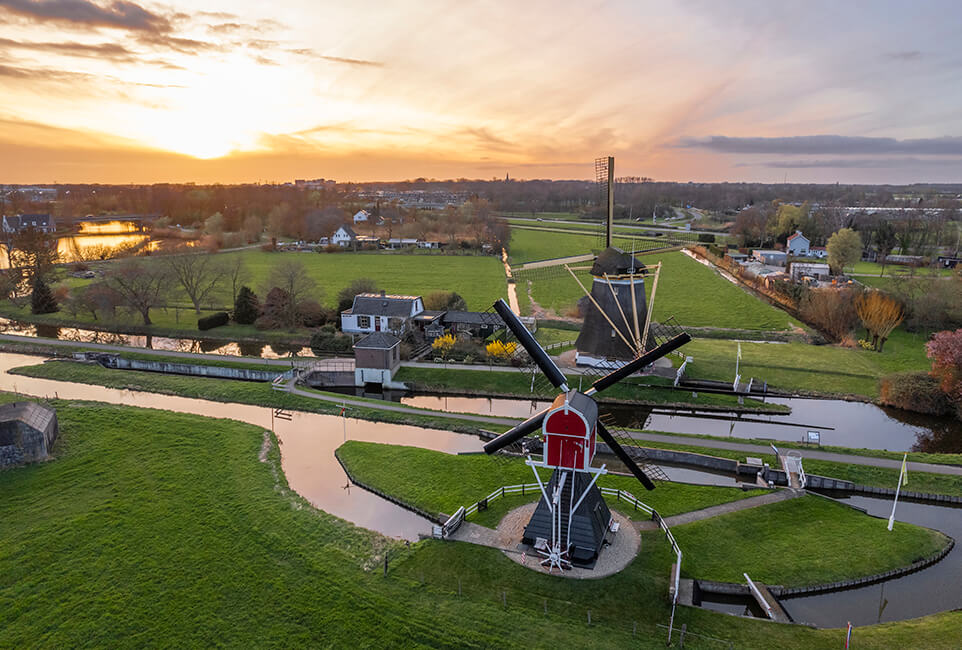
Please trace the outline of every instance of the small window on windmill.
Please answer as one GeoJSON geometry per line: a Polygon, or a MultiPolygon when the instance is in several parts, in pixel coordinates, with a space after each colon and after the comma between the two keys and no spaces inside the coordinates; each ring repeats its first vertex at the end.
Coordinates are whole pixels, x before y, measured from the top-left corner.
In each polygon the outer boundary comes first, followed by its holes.
{"type": "Polygon", "coordinates": [[[616,334],[616,332],[614,328],[611,329],[611,335],[610,333],[611,338],[615,338],[616,334]]]}

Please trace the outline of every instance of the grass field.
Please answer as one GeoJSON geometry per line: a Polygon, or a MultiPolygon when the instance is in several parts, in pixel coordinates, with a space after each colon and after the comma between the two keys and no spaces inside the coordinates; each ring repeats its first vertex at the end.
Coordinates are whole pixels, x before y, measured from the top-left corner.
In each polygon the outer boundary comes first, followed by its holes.
{"type": "MultiPolygon", "coordinates": [[[[683,563],[683,572],[691,577],[741,583],[744,571],[767,583],[794,586],[825,583],[882,572],[904,566],[940,550],[948,541],[942,533],[903,523],[891,535],[884,534],[884,522],[823,498],[808,496],[675,527],[673,533],[690,561],[683,563]],[[796,541],[808,530],[816,532],[834,552],[799,556],[796,541]]],[[[339,448],[338,455],[356,479],[430,512],[453,513],[460,505],[470,505],[497,487],[531,482],[531,470],[519,460],[498,459],[485,456],[454,456],[422,449],[351,441],[339,448]]],[[[663,483],[653,492],[643,491],[633,477],[606,476],[599,479],[599,485],[629,490],[665,517],[764,493],[730,488],[663,483]]],[[[488,517],[484,524],[493,526],[500,517],[488,517]]]]}
{"type": "MultiPolygon", "coordinates": [[[[248,283],[263,300],[271,271],[277,264],[291,260],[303,263],[318,289],[313,297],[326,306],[336,307],[337,293],[354,279],[369,278],[388,293],[425,296],[434,291],[456,291],[462,295],[472,310],[486,310],[497,298],[507,296],[503,267],[497,258],[490,256],[411,255],[384,253],[269,253],[257,250],[218,254],[225,262],[241,256],[250,272],[248,283]]],[[[197,317],[182,289],[177,284],[167,302],[171,306],[151,310],[152,330],[200,337],[197,327],[197,317]]],[[[143,322],[139,314],[129,314],[121,309],[111,321],[96,321],[88,314],[71,315],[64,311],[40,316],[29,315],[29,306],[20,309],[6,300],[0,308],[5,316],[52,324],[113,325],[142,328],[143,322]]],[[[252,327],[232,324],[202,334],[206,336],[264,337],[271,336],[252,327]]],[[[230,289],[226,283],[212,300],[213,308],[202,310],[201,317],[231,307],[230,289]]],[[[90,282],[70,278],[70,285],[76,287],[90,282]]],[[[310,333],[305,330],[296,333],[303,338],[309,337],[310,333]]],[[[151,258],[147,263],[160,264],[159,258],[151,258]]]]}
{"type": "MultiPolygon", "coordinates": [[[[786,313],[753,296],[680,252],[669,252],[639,256],[642,262],[648,264],[663,263],[655,298],[654,318],[660,321],[672,316],[681,324],[698,327],[735,328],[750,330],[787,330],[793,319],[786,313]]],[[[531,293],[535,301],[542,307],[563,315],[574,306],[584,293],[567,271],[555,269],[551,272],[535,271],[516,273],[519,295],[528,291],[528,280],[532,283],[531,293]]],[[[592,277],[586,272],[578,272],[579,279],[590,290],[592,277]]],[[[553,235],[542,239],[542,244],[547,245],[566,236],[553,235]]],[[[646,294],[650,296],[652,281],[646,281],[646,294]]],[[[560,246],[552,250],[564,250],[560,246]]]]}
{"type": "MultiPolygon", "coordinates": [[[[524,398],[539,397],[553,399],[556,392],[546,384],[536,381],[533,394],[528,374],[514,371],[477,371],[440,367],[436,368],[402,367],[395,376],[396,380],[408,383],[417,390],[430,390],[436,392],[458,392],[512,395],[524,398]]],[[[670,388],[671,380],[659,376],[625,380],[604,391],[601,398],[626,400],[655,404],[680,403],[711,407],[737,408],[739,404],[736,396],[702,393],[693,399],[688,391],[675,391],[670,388]]],[[[783,407],[748,398],[743,400],[742,408],[768,411],[784,411],[783,407]]],[[[578,387],[583,377],[577,375],[568,375],[569,385],[578,387]]],[[[588,382],[582,387],[587,390],[588,382]]]]}
{"type": "MultiPolygon", "coordinates": [[[[173,646],[494,647],[664,647],[665,632],[654,624],[668,621],[667,580],[672,555],[660,533],[645,533],[640,556],[624,572],[602,580],[569,581],[534,573],[512,562],[496,550],[428,540],[406,549],[315,509],[287,489],[274,445],[265,464],[257,461],[263,435],[260,428],[234,422],[127,407],[56,401],[61,427],[55,461],[0,473],[0,623],[4,646],[113,647],[173,646]],[[388,577],[381,576],[381,559],[387,551],[392,558],[388,577]],[[584,624],[586,610],[592,609],[592,626],[584,624]]],[[[834,648],[841,646],[844,630],[820,630],[741,619],[694,608],[680,608],[675,622],[693,632],[725,639],[737,647],[834,648]]],[[[859,648],[952,648],[962,632],[962,612],[943,613],[914,621],[859,628],[859,648]]]]}
{"type": "Polygon", "coordinates": [[[948,538],[940,532],[899,522],[891,532],[887,532],[885,520],[867,516],[845,505],[815,496],[808,496],[737,512],[676,527],[672,530],[685,555],[682,571],[687,576],[729,582],[744,583],[743,571],[763,583],[790,586],[815,585],[878,573],[904,566],[934,554],[948,543],[948,538]],[[819,553],[800,552],[799,538],[819,539],[819,553]]]}
{"type": "MultiPolygon", "coordinates": [[[[924,345],[928,336],[896,330],[886,344],[882,353],[867,350],[842,348],[837,346],[817,346],[800,343],[775,344],[767,343],[742,343],[741,375],[746,379],[751,377],[777,388],[829,393],[863,395],[874,398],[878,396],[878,381],[880,377],[893,372],[911,370],[927,370],[932,365],[925,355],[924,345]]],[[[696,339],[684,347],[686,354],[694,357],[693,363],[688,366],[687,373],[690,377],[731,381],[734,377],[738,343],[732,341],[696,339]]]]}
{"type": "MultiPolygon", "coordinates": [[[[453,513],[458,507],[471,505],[500,486],[534,483],[533,471],[520,460],[482,455],[467,455],[455,456],[421,448],[349,441],[338,449],[338,456],[356,479],[429,512],[453,513]]],[[[648,492],[634,477],[606,475],[599,479],[598,486],[627,490],[666,517],[761,494],[767,491],[669,483],[659,484],[658,489],[648,492]]],[[[537,494],[528,495],[521,503],[537,498],[537,494]]],[[[498,519],[478,522],[488,525],[497,523],[498,519]]],[[[542,471],[543,481],[550,477],[550,472],[542,471]]]]}

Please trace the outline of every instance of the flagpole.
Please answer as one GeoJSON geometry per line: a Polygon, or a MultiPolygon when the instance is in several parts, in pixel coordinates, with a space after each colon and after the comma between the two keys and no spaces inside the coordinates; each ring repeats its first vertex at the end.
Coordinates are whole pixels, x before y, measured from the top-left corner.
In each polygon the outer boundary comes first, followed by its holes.
{"type": "Polygon", "coordinates": [[[892,511],[889,518],[887,527],[888,531],[893,531],[894,520],[900,489],[903,483],[903,478],[906,468],[907,453],[903,456],[903,461],[900,472],[898,482],[896,493],[894,498],[892,511]]]}

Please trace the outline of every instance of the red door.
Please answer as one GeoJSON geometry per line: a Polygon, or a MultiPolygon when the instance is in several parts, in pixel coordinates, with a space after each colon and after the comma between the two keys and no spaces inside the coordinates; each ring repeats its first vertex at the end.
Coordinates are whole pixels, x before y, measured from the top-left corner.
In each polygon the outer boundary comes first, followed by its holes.
{"type": "Polygon", "coordinates": [[[375,317],[374,324],[375,322],[375,331],[381,331],[381,318],[379,317],[375,317]]]}
{"type": "Polygon", "coordinates": [[[565,438],[562,447],[561,461],[560,466],[574,469],[583,467],[584,445],[583,441],[572,438],[565,438]]]}

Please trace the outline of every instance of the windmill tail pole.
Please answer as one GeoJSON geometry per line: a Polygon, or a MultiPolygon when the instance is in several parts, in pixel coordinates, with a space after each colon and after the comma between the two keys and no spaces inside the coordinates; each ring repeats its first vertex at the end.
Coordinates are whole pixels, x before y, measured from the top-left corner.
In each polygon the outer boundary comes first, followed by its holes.
{"type": "Polygon", "coordinates": [[[655,490],[655,485],[651,480],[634,461],[603,424],[599,421],[597,425],[598,434],[609,447],[615,455],[643,485],[648,490],[655,490]]]}
{"type": "Polygon", "coordinates": [[[586,394],[591,395],[604,390],[658,359],[668,354],[691,341],[691,336],[686,333],[682,333],[612,372],[595,382],[586,394]]]}
{"type": "Polygon", "coordinates": [[[550,408],[549,407],[534,415],[503,434],[485,444],[483,450],[488,454],[492,454],[535,431],[540,430],[544,418],[550,408]]]}
{"type": "Polygon", "coordinates": [[[506,303],[500,298],[493,306],[495,310],[531,357],[553,385],[567,392],[567,379],[552,360],[506,303]]]}

